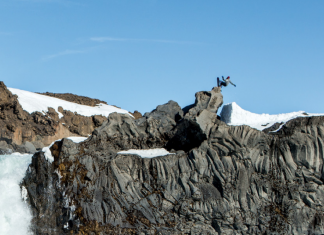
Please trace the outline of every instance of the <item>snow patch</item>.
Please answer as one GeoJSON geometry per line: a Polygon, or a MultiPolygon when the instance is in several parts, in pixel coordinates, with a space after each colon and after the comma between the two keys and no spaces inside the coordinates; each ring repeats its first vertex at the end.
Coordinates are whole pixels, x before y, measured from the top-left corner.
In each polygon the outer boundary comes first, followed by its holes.
{"type": "Polygon", "coordinates": [[[298,117],[320,116],[324,116],[324,114],[316,113],[305,113],[304,111],[294,112],[283,114],[272,115],[268,114],[258,114],[247,111],[243,109],[234,102],[229,104],[224,105],[222,111],[220,115],[222,120],[228,125],[238,126],[241,125],[247,125],[258,130],[262,130],[271,126],[276,123],[282,123],[280,126],[275,132],[279,131],[284,124],[288,121],[298,117]]]}
{"type": "Polygon", "coordinates": [[[84,141],[89,137],[67,137],[67,139],[69,139],[73,141],[75,143],[79,143],[84,141]]]}
{"type": "Polygon", "coordinates": [[[136,149],[132,149],[125,151],[121,151],[117,153],[120,154],[133,154],[141,156],[143,158],[151,158],[159,156],[163,156],[171,154],[175,154],[167,151],[166,149],[162,148],[159,148],[155,149],[140,149],[142,150],[136,149]]]}
{"type": "Polygon", "coordinates": [[[285,122],[281,124],[277,130],[271,131],[270,132],[274,133],[279,131],[286,123],[287,122],[285,122]]]}
{"type": "Polygon", "coordinates": [[[72,112],[75,112],[81,115],[91,117],[89,116],[98,115],[109,116],[109,114],[114,112],[127,114],[133,117],[128,111],[121,109],[117,108],[113,106],[101,103],[94,107],[78,104],[71,102],[52,97],[31,92],[17,89],[13,88],[8,88],[12,93],[18,96],[19,103],[20,103],[23,109],[30,113],[37,112],[35,111],[46,113],[49,107],[55,109],[59,116],[59,118],[63,118],[63,114],[58,111],[58,107],[62,106],[64,110],[68,110],[72,112]]]}
{"type": "MultiPolygon", "coordinates": [[[[54,143],[61,140],[62,139],[58,139],[53,142],[48,146],[47,147],[43,147],[42,150],[44,153],[44,157],[45,155],[46,160],[52,163],[54,161],[54,157],[53,157],[50,149],[54,143]]],[[[79,143],[82,142],[88,138],[89,137],[66,137],[66,139],[70,139],[71,140],[75,143],[79,143]]]]}
{"type": "Polygon", "coordinates": [[[50,148],[51,147],[45,147],[41,150],[44,152],[44,157],[45,155],[46,160],[52,163],[54,160],[54,158],[51,153],[50,148]]]}
{"type": "Polygon", "coordinates": [[[56,141],[60,141],[62,139],[57,139],[59,140],[56,140],[49,145],[50,146],[44,147],[43,146],[42,150],[44,153],[44,155],[47,161],[49,161],[51,164],[54,160],[54,157],[53,157],[51,152],[50,149],[52,146],[56,141]]]}

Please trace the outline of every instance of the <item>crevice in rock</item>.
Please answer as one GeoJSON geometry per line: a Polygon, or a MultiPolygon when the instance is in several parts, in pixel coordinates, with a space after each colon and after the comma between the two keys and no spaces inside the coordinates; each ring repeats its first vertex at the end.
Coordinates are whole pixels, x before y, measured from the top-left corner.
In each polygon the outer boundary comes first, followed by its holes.
{"type": "Polygon", "coordinates": [[[175,130],[175,133],[167,143],[165,147],[168,150],[182,150],[186,152],[189,152],[190,150],[200,146],[203,141],[207,139],[207,138],[206,134],[202,131],[199,125],[195,122],[189,119],[183,119],[183,120],[179,122],[175,130]]]}

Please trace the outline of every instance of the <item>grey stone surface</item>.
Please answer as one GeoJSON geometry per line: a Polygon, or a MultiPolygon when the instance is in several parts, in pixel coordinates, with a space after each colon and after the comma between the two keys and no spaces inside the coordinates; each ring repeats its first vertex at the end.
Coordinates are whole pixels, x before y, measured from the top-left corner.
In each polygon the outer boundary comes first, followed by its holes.
{"type": "Polygon", "coordinates": [[[211,111],[213,113],[217,113],[218,108],[223,104],[223,96],[222,96],[220,87],[215,87],[210,91],[205,91],[197,92],[195,95],[196,99],[194,104],[186,107],[184,110],[186,116],[190,116],[194,117],[197,116],[200,111],[205,110],[211,111]]]}
{"type": "Polygon", "coordinates": [[[55,160],[51,165],[44,160],[43,152],[36,153],[22,184],[28,191],[28,200],[33,211],[33,231],[38,234],[174,234],[324,234],[324,167],[323,163],[324,151],[324,117],[308,117],[291,120],[279,131],[275,133],[262,132],[247,126],[228,126],[217,118],[216,113],[223,100],[218,87],[209,92],[197,92],[195,104],[182,113],[180,107],[171,101],[136,120],[132,119],[127,115],[113,114],[99,127],[87,141],[77,144],[65,139],[53,145],[51,150],[55,160]],[[137,155],[125,155],[117,154],[119,150],[156,148],[163,147],[176,150],[175,154],[153,158],[142,158],[137,155]]]}
{"type": "Polygon", "coordinates": [[[39,141],[33,141],[32,143],[36,149],[36,150],[40,150],[44,147],[45,147],[43,143],[39,141]]]}
{"type": "Polygon", "coordinates": [[[13,152],[13,150],[12,146],[7,143],[7,142],[3,140],[1,141],[0,142],[0,153],[1,155],[5,154],[9,154],[13,152]]]}
{"type": "Polygon", "coordinates": [[[36,149],[34,145],[30,142],[26,141],[23,145],[25,148],[27,153],[34,154],[36,151],[36,149]]]}

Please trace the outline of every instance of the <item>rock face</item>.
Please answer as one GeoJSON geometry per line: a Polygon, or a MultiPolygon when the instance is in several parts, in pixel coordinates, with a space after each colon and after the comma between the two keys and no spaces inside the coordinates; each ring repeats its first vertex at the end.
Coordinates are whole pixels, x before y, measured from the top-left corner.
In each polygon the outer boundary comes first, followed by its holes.
{"type": "Polygon", "coordinates": [[[324,117],[309,117],[290,120],[278,133],[262,132],[247,126],[228,126],[217,118],[216,111],[222,103],[222,96],[218,87],[209,92],[197,92],[195,104],[182,110],[176,103],[172,101],[135,120],[124,114],[113,114],[85,141],[78,144],[66,139],[57,142],[51,147],[54,163],[47,162],[42,152],[36,153],[22,183],[28,192],[28,200],[34,216],[32,228],[35,234],[279,234],[324,234],[324,167],[323,163],[324,151],[324,117]],[[117,154],[119,150],[158,148],[168,148],[173,154],[150,159],[132,155],[117,154]]]}
{"type": "MultiPolygon", "coordinates": [[[[54,136],[58,124],[50,118],[51,114],[47,116],[36,112],[30,115],[30,114],[23,110],[21,106],[18,101],[17,96],[12,94],[6,87],[3,82],[0,82],[0,123],[1,127],[0,140],[0,153],[3,154],[9,153],[13,151],[19,151],[26,152],[24,146],[24,145],[34,141],[35,145],[40,144],[39,139],[43,136],[49,135],[50,136],[54,136]]],[[[34,152],[26,151],[32,153],[34,152]]]]}
{"type": "MultiPolygon", "coordinates": [[[[36,149],[40,149],[50,144],[55,140],[70,136],[87,136],[93,132],[95,128],[100,126],[107,118],[101,115],[97,115],[90,117],[86,117],[72,112],[60,107],[60,111],[64,116],[59,118],[58,114],[53,108],[49,108],[47,113],[34,112],[30,114],[24,110],[19,103],[17,96],[12,94],[7,88],[3,82],[0,82],[0,124],[1,128],[0,137],[0,154],[8,154],[15,151],[23,153],[35,153],[36,149]]],[[[63,97],[59,96],[60,98],[71,99],[77,103],[92,105],[99,103],[106,103],[99,100],[86,97],[69,94],[63,94],[63,97]]],[[[49,93],[48,95],[56,97],[55,94],[49,93]]]]}

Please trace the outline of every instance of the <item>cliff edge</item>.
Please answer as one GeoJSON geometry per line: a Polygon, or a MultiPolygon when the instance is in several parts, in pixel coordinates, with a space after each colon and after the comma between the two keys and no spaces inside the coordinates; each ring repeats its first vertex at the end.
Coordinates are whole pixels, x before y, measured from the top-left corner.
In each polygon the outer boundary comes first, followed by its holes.
{"type": "Polygon", "coordinates": [[[39,150],[57,140],[65,137],[76,136],[80,136],[87,137],[106,120],[108,115],[112,112],[118,112],[127,113],[127,111],[109,105],[99,100],[86,97],[69,94],[55,94],[51,93],[47,96],[35,93],[12,88],[7,88],[3,82],[0,82],[0,123],[1,127],[0,138],[0,154],[9,154],[13,152],[28,153],[34,153],[39,150]],[[66,100],[55,98],[56,96],[66,100]]]}
{"type": "Polygon", "coordinates": [[[96,128],[88,139],[80,143],[75,143],[67,138],[57,142],[50,148],[54,162],[47,161],[43,152],[38,152],[34,155],[21,187],[28,192],[27,201],[31,207],[33,214],[32,230],[37,234],[218,234],[324,234],[324,170],[323,159],[324,117],[300,117],[289,121],[277,132],[260,131],[245,125],[239,126],[230,126],[217,118],[217,111],[224,101],[219,88],[214,88],[210,91],[197,92],[195,104],[182,109],[174,100],[159,106],[154,110],[135,120],[126,114],[112,113],[100,127],[96,128]],[[144,158],[137,154],[126,154],[122,151],[134,149],[138,151],[165,147],[169,154],[152,158],[144,158]]]}

